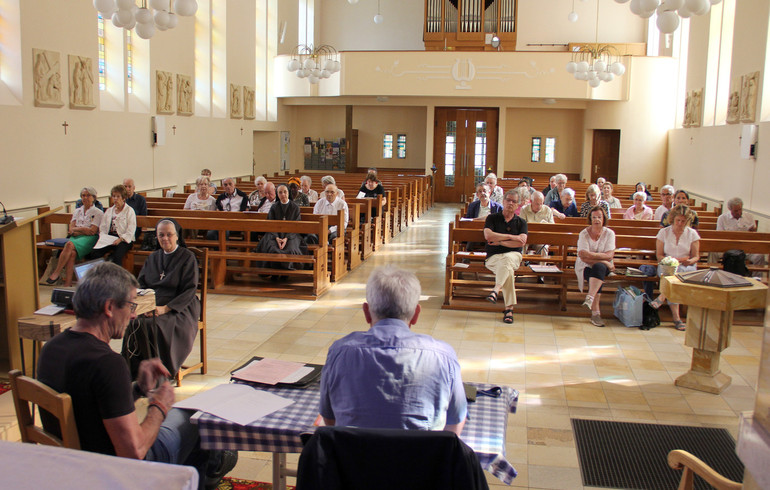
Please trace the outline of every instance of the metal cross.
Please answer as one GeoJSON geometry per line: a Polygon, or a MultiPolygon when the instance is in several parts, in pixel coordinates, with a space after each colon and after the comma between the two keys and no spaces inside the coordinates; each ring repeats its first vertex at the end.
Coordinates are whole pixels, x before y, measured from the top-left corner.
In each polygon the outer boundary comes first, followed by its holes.
{"type": "Polygon", "coordinates": [[[66,119],[62,125],[64,128],[64,133],[66,136],[67,132],[67,128],[69,125],[66,121],[66,119]]]}
{"type": "Polygon", "coordinates": [[[240,128],[241,134],[242,136],[244,129],[243,127],[242,127],[240,128]]]}
{"type": "Polygon", "coordinates": [[[174,124],[174,126],[172,126],[173,133],[175,136],[175,132],[177,128],[174,124]]]}

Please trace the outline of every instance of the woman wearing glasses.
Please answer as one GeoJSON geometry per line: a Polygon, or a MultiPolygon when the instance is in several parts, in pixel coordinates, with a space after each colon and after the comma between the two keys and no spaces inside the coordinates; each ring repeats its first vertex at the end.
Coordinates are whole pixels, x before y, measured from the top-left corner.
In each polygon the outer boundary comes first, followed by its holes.
{"type": "MultiPolygon", "coordinates": [[[[187,249],[181,236],[181,229],[173,219],[164,219],[157,224],[156,232],[160,248],[149,256],[138,276],[140,287],[154,289],[156,301],[155,320],[158,350],[157,354],[173,378],[192,349],[194,340],[198,330],[198,320],[200,316],[200,303],[196,294],[199,274],[197,261],[193,252],[187,249]]],[[[124,339],[124,353],[135,351],[141,346],[127,333],[124,339]]],[[[145,357],[154,357],[153,352],[139,357],[136,364],[145,357]]],[[[150,325],[153,321],[150,313],[144,320],[150,325]]]]}

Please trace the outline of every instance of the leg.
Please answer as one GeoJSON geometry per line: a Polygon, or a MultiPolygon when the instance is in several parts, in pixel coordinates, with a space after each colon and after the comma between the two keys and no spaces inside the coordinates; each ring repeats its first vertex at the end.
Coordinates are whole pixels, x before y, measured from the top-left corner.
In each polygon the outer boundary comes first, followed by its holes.
{"type": "Polygon", "coordinates": [[[69,288],[72,284],[76,254],[77,253],[72,253],[69,259],[66,264],[64,286],[69,288]]]}
{"type": "Polygon", "coordinates": [[[69,262],[72,258],[74,264],[74,258],[76,255],[75,247],[72,243],[68,241],[65,245],[59,256],[57,266],[49,278],[50,280],[54,281],[58,279],[61,275],[61,271],[69,262]]]}
{"type": "Polygon", "coordinates": [[[129,243],[121,242],[115,248],[109,260],[110,261],[118,265],[122,266],[123,258],[133,244],[133,242],[129,243]]]}
{"type": "Polygon", "coordinates": [[[513,323],[513,316],[512,314],[513,306],[517,303],[515,289],[515,271],[519,268],[522,258],[521,252],[509,252],[508,253],[495,255],[486,261],[485,266],[495,274],[495,285],[493,291],[495,293],[502,292],[505,300],[505,312],[504,321],[507,323],[513,323]]]}

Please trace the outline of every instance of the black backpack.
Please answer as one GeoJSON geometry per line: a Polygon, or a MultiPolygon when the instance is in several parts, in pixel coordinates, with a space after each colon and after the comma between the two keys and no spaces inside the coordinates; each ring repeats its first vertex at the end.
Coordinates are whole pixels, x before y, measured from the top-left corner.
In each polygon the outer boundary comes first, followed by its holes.
{"type": "Polygon", "coordinates": [[[650,305],[650,302],[645,299],[642,310],[643,314],[643,319],[642,324],[639,328],[642,330],[649,330],[656,327],[660,325],[660,319],[658,310],[654,308],[650,305]]]}
{"type": "Polygon", "coordinates": [[[746,266],[746,253],[742,250],[733,249],[725,252],[722,259],[722,262],[724,270],[741,276],[749,276],[749,271],[746,266]]]}

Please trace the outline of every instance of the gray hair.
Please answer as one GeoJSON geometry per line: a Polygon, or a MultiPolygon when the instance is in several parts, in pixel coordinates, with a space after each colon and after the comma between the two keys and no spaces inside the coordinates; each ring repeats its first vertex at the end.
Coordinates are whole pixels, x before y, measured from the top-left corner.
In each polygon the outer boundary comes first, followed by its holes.
{"type": "Polygon", "coordinates": [[[378,320],[390,318],[400,319],[408,323],[413,316],[418,305],[421,292],[420,282],[414,273],[391,266],[381,266],[372,271],[366,286],[366,300],[369,306],[369,311],[373,318],[378,320]]]}
{"type": "Polygon", "coordinates": [[[508,197],[509,195],[513,195],[517,196],[519,204],[522,200],[522,196],[520,192],[519,193],[519,188],[512,188],[505,192],[504,197],[504,199],[508,197]]]}
{"type": "Polygon", "coordinates": [[[86,273],[85,278],[80,280],[73,299],[73,307],[77,318],[94,319],[103,313],[107,301],[111,300],[121,304],[129,301],[132,288],[138,288],[139,284],[135,277],[125,269],[111,262],[103,262],[94,266],[86,273]]]}
{"type": "Polygon", "coordinates": [[[336,186],[336,181],[334,177],[330,175],[325,175],[327,176],[322,177],[321,181],[324,186],[330,184],[335,184],[336,186]]]}
{"type": "Polygon", "coordinates": [[[85,186],[87,187],[83,187],[80,192],[82,195],[83,191],[85,191],[90,195],[94,197],[95,200],[97,198],[97,194],[96,190],[92,187],[85,186]]]}
{"type": "Polygon", "coordinates": [[[227,177],[223,179],[221,181],[223,185],[228,181],[232,181],[235,185],[235,179],[232,177],[227,177]]]}
{"type": "Polygon", "coordinates": [[[598,197],[596,198],[601,198],[601,191],[598,186],[599,185],[593,184],[592,184],[587,187],[586,194],[586,198],[587,200],[590,193],[594,193],[598,197]]]}
{"type": "Polygon", "coordinates": [[[208,177],[204,176],[201,176],[196,179],[196,186],[199,185],[204,182],[210,185],[210,180],[208,177]]]}
{"type": "Polygon", "coordinates": [[[497,182],[497,177],[495,173],[490,173],[486,176],[485,180],[488,179],[494,179],[495,183],[497,182]]]}
{"type": "Polygon", "coordinates": [[[647,197],[646,193],[641,191],[638,191],[633,194],[632,199],[634,199],[638,196],[641,196],[643,202],[644,201],[645,201],[647,197]]]}
{"type": "Polygon", "coordinates": [[[740,205],[742,208],[744,203],[740,197],[733,197],[727,201],[726,205],[729,210],[732,210],[736,205],[740,205]]]}
{"type": "Polygon", "coordinates": [[[255,185],[257,185],[257,183],[261,181],[265,183],[267,183],[267,179],[263,176],[257,176],[255,179],[255,185]]]}
{"type": "MultiPolygon", "coordinates": [[[[555,182],[559,182],[562,181],[566,183],[568,180],[567,176],[565,174],[559,173],[554,176],[555,178],[555,182]]],[[[574,198],[574,194],[573,192],[573,196],[574,198]]]]}
{"type": "Polygon", "coordinates": [[[531,196],[531,201],[540,200],[538,201],[544,202],[544,195],[543,193],[539,191],[535,191],[531,196]]]}
{"type": "Polygon", "coordinates": [[[309,176],[305,175],[302,175],[300,179],[301,182],[306,182],[309,184],[307,185],[312,185],[312,180],[309,176]]]}
{"type": "Polygon", "coordinates": [[[566,194],[570,195],[574,201],[575,196],[575,192],[573,189],[569,188],[566,188],[561,192],[560,197],[566,194]]]}
{"type": "Polygon", "coordinates": [[[663,185],[660,190],[661,194],[665,191],[670,191],[673,197],[676,191],[674,187],[675,186],[669,185],[663,185]]]}

